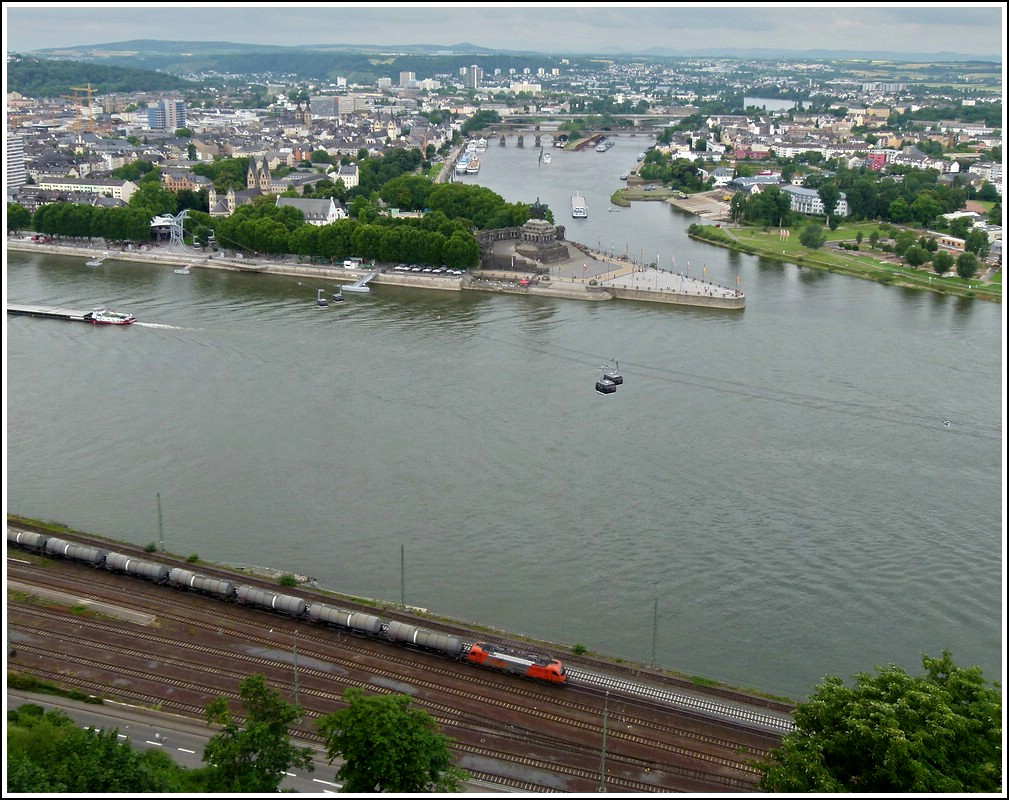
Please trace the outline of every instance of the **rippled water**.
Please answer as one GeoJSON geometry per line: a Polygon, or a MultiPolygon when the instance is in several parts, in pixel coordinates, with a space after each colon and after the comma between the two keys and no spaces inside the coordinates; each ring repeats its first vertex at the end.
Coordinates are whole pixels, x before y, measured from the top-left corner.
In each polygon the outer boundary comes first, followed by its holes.
{"type": "Polygon", "coordinates": [[[608,153],[555,153],[552,165],[537,167],[535,150],[490,145],[476,179],[511,200],[543,198],[575,239],[627,251],[734,287],[738,275],[748,303],[744,313],[379,287],[322,310],[313,303],[325,280],[202,271],[179,277],[170,268],[111,261],[96,270],[75,259],[8,252],[8,300],[84,309],[101,302],[142,320],[126,330],[20,317],[7,318],[7,509],[146,544],[158,538],[156,495],[160,492],[167,549],[215,560],[268,565],[315,576],[327,588],[394,601],[401,599],[400,547],[406,547],[406,602],[451,615],[645,662],[651,661],[654,604],[657,597],[656,660],[661,666],[800,697],[826,674],[849,675],[890,661],[916,671],[921,653],[950,648],[958,663],[981,664],[990,680],[1002,678],[1002,306],[901,290],[767,262],[689,241],[684,232],[691,219],[659,202],[608,214],[607,199],[647,141],[622,136],[608,153]],[[597,364],[616,356],[627,381],[613,396],[593,392],[597,364]],[[562,219],[575,190],[587,196],[591,216],[583,223],[562,219]]]}

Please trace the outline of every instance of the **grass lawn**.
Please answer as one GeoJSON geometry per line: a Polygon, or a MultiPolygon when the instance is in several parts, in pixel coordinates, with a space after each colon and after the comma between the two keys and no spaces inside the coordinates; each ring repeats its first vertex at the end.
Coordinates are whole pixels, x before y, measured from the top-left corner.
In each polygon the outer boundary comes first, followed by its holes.
{"type": "Polygon", "coordinates": [[[958,277],[942,278],[927,267],[917,269],[892,261],[893,255],[871,250],[868,243],[870,232],[880,229],[876,223],[867,222],[842,226],[835,231],[825,230],[828,242],[849,241],[854,242],[857,231],[863,232],[862,250],[855,252],[826,247],[814,251],[798,243],[803,225],[791,229],[789,239],[780,239],[778,228],[772,228],[766,233],[758,227],[720,228],[702,225],[702,230],[712,231],[735,240],[739,246],[725,245],[751,253],[795,264],[868,279],[884,283],[999,301],[1002,297],[1001,272],[997,273],[999,279],[983,284],[976,278],[968,281],[958,277]]]}

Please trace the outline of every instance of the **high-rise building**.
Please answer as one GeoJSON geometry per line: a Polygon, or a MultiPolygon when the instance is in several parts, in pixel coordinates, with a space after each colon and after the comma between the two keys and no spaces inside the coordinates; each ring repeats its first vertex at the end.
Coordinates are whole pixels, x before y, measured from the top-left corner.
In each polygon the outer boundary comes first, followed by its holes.
{"type": "Polygon", "coordinates": [[[184,101],[171,99],[167,100],[163,99],[154,106],[148,107],[148,126],[152,129],[166,129],[172,131],[186,127],[186,105],[184,101]]]}
{"type": "Polygon", "coordinates": [[[6,162],[5,169],[7,194],[9,195],[17,192],[20,187],[26,185],[26,176],[23,139],[20,135],[7,135],[6,140],[6,162]]]}
{"type": "Polygon", "coordinates": [[[464,80],[464,84],[466,88],[475,89],[479,89],[483,78],[483,70],[476,65],[472,65],[467,69],[464,80]]]}
{"type": "Polygon", "coordinates": [[[409,86],[411,82],[416,82],[416,74],[413,72],[400,72],[399,77],[399,86],[404,88],[409,86]]]}

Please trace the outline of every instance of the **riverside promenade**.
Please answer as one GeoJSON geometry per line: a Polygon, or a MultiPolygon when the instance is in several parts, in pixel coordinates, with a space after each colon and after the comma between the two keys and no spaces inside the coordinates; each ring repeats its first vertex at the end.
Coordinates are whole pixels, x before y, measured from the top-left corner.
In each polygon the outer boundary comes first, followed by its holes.
{"type": "MultiPolygon", "coordinates": [[[[639,264],[628,258],[610,255],[575,242],[565,241],[569,258],[550,262],[536,262],[541,274],[535,279],[522,272],[479,271],[474,277],[520,282],[524,278],[529,279],[529,286],[520,289],[533,295],[564,291],[568,297],[580,292],[585,299],[600,300],[617,299],[733,310],[745,309],[745,295],[740,288],[725,287],[682,273],[669,271],[653,265],[639,264]]],[[[513,255],[515,248],[515,240],[501,240],[493,243],[493,252],[499,256],[513,255]]]]}
{"type": "Polygon", "coordinates": [[[723,287],[686,275],[635,263],[625,258],[614,257],[571,242],[567,243],[570,258],[562,261],[539,265],[545,270],[536,277],[524,272],[476,269],[462,276],[446,276],[395,272],[381,264],[353,269],[330,266],[299,264],[296,256],[239,258],[153,244],[127,249],[115,248],[100,244],[90,245],[34,242],[27,236],[8,236],[6,245],[9,250],[46,253],[88,259],[107,252],[108,261],[128,261],[175,267],[189,264],[192,268],[276,274],[300,278],[316,278],[351,283],[371,272],[378,272],[370,283],[446,291],[480,291],[533,295],[598,302],[617,299],[734,310],[745,308],[745,296],[740,290],[723,287]]]}

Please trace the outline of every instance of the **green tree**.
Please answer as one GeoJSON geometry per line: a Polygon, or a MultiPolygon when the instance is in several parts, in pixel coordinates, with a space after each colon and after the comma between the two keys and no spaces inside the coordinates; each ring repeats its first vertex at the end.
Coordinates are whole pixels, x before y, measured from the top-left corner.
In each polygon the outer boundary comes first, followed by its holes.
{"type": "Polygon", "coordinates": [[[871,249],[876,249],[877,246],[880,240],[880,234],[878,230],[874,230],[870,233],[869,240],[871,249]]]}
{"type": "Polygon", "coordinates": [[[190,142],[187,147],[187,159],[191,161],[196,161],[198,157],[197,149],[195,143],[190,142]]]}
{"type": "Polygon", "coordinates": [[[929,252],[920,245],[916,244],[906,250],[904,254],[904,259],[908,265],[916,268],[928,262],[929,258],[929,252]]]}
{"type": "Polygon", "coordinates": [[[180,791],[180,770],[163,752],[137,753],[128,742],[119,741],[117,728],[104,731],[79,728],[62,710],[46,711],[39,705],[27,704],[8,712],[7,741],[8,772],[6,788],[8,792],[28,793],[53,792],[72,794],[173,792],[180,791]]]}
{"type": "Polygon", "coordinates": [[[808,701],[798,704],[793,715],[797,729],[783,738],[781,746],[772,750],[768,760],[754,764],[763,774],[759,788],[768,792],[928,793],[998,792],[1002,783],[1001,690],[986,683],[979,667],[959,668],[946,650],[939,659],[923,655],[924,677],[912,677],[899,667],[878,668],[875,676],[860,672],[852,689],[836,676],[828,676],[816,689],[808,701]]]}
{"type": "Polygon", "coordinates": [[[958,257],[956,263],[956,270],[958,275],[963,279],[968,280],[974,276],[978,271],[980,263],[976,255],[970,252],[965,252],[958,257]]]}
{"type": "Polygon", "coordinates": [[[952,270],[954,264],[954,260],[951,254],[946,251],[939,251],[932,257],[932,268],[937,274],[941,275],[952,270]]]}
{"type": "Polygon", "coordinates": [[[13,232],[17,233],[26,228],[31,224],[32,216],[23,206],[15,203],[7,203],[7,233],[13,232]]]}
{"type": "Polygon", "coordinates": [[[970,217],[958,217],[949,224],[950,234],[955,237],[965,239],[972,226],[972,222],[970,217]]]}
{"type": "Polygon", "coordinates": [[[984,231],[975,228],[970,230],[965,237],[965,250],[974,254],[983,259],[990,252],[990,243],[986,233],[984,231]]]}
{"type": "Polygon", "coordinates": [[[427,712],[411,705],[411,699],[405,695],[366,695],[361,689],[351,687],[344,692],[344,699],[348,706],[320,719],[317,724],[331,761],[340,755],[345,761],[336,774],[344,784],[344,791],[351,793],[391,792],[400,793],[442,792],[458,791],[460,784],[468,775],[450,764],[450,739],[438,731],[436,724],[427,712]]]}
{"type": "Polygon", "coordinates": [[[822,226],[815,222],[809,222],[800,234],[800,243],[804,246],[811,249],[819,249],[826,241],[826,233],[823,231],[822,226]]]}
{"type": "Polygon", "coordinates": [[[300,709],[285,702],[278,691],[270,688],[264,675],[257,674],[244,679],[239,690],[245,724],[242,728],[236,723],[223,697],[214,698],[206,707],[207,724],[220,724],[224,729],[207,741],[202,760],[208,763],[208,790],[212,792],[276,792],[286,770],[295,765],[313,771],[311,749],[292,747],[288,728],[300,717],[300,709]]]}
{"type": "Polygon", "coordinates": [[[144,209],[151,217],[166,214],[175,214],[178,209],[178,199],[175,193],[166,189],[158,182],[143,182],[131,196],[128,204],[131,208],[144,209]]]}
{"type": "Polygon", "coordinates": [[[862,231],[857,231],[855,237],[857,245],[861,245],[862,241],[863,241],[864,235],[862,231]]]}
{"type": "Polygon", "coordinates": [[[913,219],[923,226],[931,225],[940,214],[943,213],[943,208],[936,198],[934,193],[929,191],[922,191],[917,197],[910,207],[910,211],[913,219]]]}
{"type": "Polygon", "coordinates": [[[894,238],[894,247],[893,251],[896,255],[901,256],[916,243],[916,238],[913,232],[908,230],[900,230],[894,238]]]}
{"type": "Polygon", "coordinates": [[[906,200],[902,197],[898,197],[894,201],[890,203],[887,214],[890,220],[894,222],[907,222],[911,217],[911,211],[906,200]]]}
{"type": "Polygon", "coordinates": [[[816,190],[819,197],[823,205],[828,224],[832,216],[835,212],[840,199],[840,191],[835,183],[831,181],[820,185],[816,190]]]}

